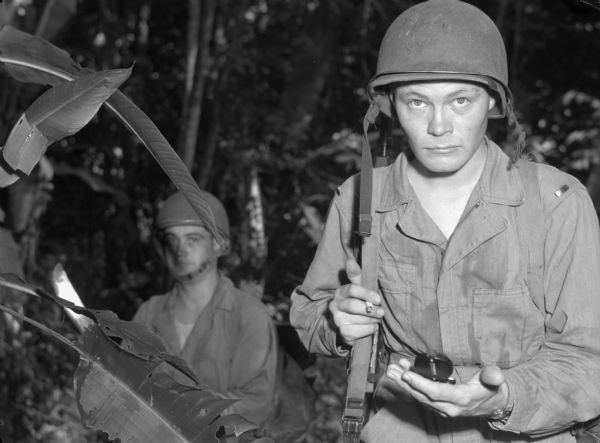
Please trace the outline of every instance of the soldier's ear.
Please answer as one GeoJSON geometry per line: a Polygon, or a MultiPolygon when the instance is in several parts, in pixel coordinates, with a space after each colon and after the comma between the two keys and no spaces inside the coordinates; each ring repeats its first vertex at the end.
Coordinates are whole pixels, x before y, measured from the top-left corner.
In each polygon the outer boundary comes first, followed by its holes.
{"type": "Polygon", "coordinates": [[[493,94],[489,94],[489,102],[488,111],[491,111],[494,107],[496,104],[496,99],[493,94]]]}
{"type": "Polygon", "coordinates": [[[221,257],[222,256],[224,252],[223,248],[215,238],[213,236],[212,240],[213,244],[213,247],[216,253],[217,257],[221,257]]]}

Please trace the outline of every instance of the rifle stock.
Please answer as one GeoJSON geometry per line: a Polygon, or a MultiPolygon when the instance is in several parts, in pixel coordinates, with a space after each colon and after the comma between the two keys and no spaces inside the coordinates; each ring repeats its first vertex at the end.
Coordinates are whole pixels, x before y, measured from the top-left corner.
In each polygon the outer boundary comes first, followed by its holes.
{"type": "Polygon", "coordinates": [[[348,387],[342,420],[344,439],[344,443],[359,443],[360,433],[373,411],[373,396],[378,379],[382,376],[387,364],[388,354],[381,338],[379,330],[374,334],[360,339],[355,342],[349,362],[348,377],[348,387]]]}
{"type": "Polygon", "coordinates": [[[374,334],[357,340],[354,344],[350,358],[349,364],[348,385],[344,410],[342,417],[343,439],[344,443],[359,443],[362,429],[368,418],[369,408],[369,401],[368,397],[373,391],[373,384],[369,380],[370,353],[374,343],[374,334]]]}

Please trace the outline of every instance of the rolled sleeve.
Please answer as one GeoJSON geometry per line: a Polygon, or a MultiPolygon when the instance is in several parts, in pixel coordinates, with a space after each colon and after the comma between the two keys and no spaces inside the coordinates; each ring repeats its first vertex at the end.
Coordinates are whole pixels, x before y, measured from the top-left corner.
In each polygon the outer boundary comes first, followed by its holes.
{"type": "Polygon", "coordinates": [[[352,181],[347,181],[335,196],[329,210],[323,234],[318,246],[315,256],[310,266],[303,283],[295,289],[291,296],[290,322],[296,329],[302,342],[310,352],[333,356],[345,356],[348,352],[347,348],[339,346],[338,334],[330,315],[328,306],[334,295],[336,289],[347,282],[345,270],[345,262],[353,255],[352,244],[352,223],[346,214],[352,214],[353,195],[350,191],[353,187],[352,181]]]}

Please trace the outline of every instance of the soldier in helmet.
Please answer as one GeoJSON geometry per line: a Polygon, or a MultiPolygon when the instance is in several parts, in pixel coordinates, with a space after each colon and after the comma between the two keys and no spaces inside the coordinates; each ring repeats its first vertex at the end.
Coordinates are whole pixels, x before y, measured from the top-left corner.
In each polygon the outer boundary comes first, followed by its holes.
{"type": "Polygon", "coordinates": [[[183,358],[190,366],[201,382],[227,397],[240,399],[226,410],[225,414],[238,414],[259,425],[264,425],[273,414],[277,358],[277,339],[274,324],[260,300],[235,288],[234,283],[218,270],[218,258],[228,252],[230,243],[229,222],[225,209],[216,197],[202,190],[202,195],[214,217],[217,235],[213,236],[181,192],[174,193],[164,202],[157,216],[156,227],[160,252],[173,279],[173,287],[165,294],[153,296],[142,304],[132,320],[144,324],[162,338],[169,352],[183,358]]]}
{"type": "Polygon", "coordinates": [[[478,442],[515,441],[574,442],[582,424],[600,415],[600,271],[600,244],[598,220],[587,191],[575,178],[554,168],[521,159],[522,133],[511,157],[486,136],[488,118],[505,118],[518,129],[508,85],[507,57],[501,35],[492,20],[474,6],[457,0],[426,0],[406,10],[391,25],[382,40],[376,74],[368,85],[371,101],[366,127],[381,112],[397,119],[406,136],[410,150],[399,155],[394,164],[373,170],[373,224],[377,223],[377,292],[361,287],[361,268],[354,257],[353,237],[358,177],[349,178],[339,189],[332,202],[321,242],[303,283],[292,294],[291,320],[309,351],[337,356],[348,356],[354,342],[379,330],[391,357],[375,391],[376,410],[361,434],[364,442],[478,442]],[[437,361],[453,361],[452,377],[457,383],[443,383],[435,377],[437,361]],[[426,374],[414,364],[421,356],[435,364],[426,374]]]}

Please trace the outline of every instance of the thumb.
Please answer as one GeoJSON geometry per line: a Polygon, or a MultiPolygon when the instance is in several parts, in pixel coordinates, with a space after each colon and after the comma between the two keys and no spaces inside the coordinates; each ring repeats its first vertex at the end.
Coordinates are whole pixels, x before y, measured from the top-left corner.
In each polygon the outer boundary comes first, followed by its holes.
{"type": "Polygon", "coordinates": [[[481,370],[480,375],[480,380],[482,384],[489,388],[494,388],[498,387],[504,383],[505,379],[504,375],[500,369],[496,366],[486,366],[481,370]]]}
{"type": "Polygon", "coordinates": [[[361,284],[361,269],[355,258],[352,257],[347,260],[346,265],[346,270],[347,276],[351,283],[359,285],[361,284]]]}

